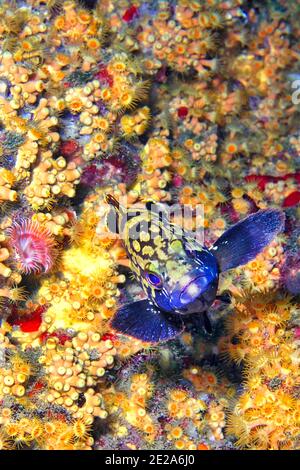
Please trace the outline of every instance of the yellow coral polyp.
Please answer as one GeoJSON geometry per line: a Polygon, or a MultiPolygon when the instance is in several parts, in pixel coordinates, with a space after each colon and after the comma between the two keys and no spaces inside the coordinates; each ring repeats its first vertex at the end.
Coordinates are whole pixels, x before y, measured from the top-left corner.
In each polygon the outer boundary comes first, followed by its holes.
{"type": "Polygon", "coordinates": [[[231,192],[233,198],[237,198],[237,199],[241,198],[244,194],[244,192],[245,192],[243,188],[237,187],[235,188],[233,188],[231,192]]]}
{"type": "Polygon", "coordinates": [[[132,92],[128,90],[129,91],[124,92],[120,97],[120,102],[122,106],[126,108],[130,108],[134,103],[134,92],[132,92]]]}
{"type": "Polygon", "coordinates": [[[86,43],[87,47],[92,50],[98,50],[101,46],[101,45],[100,41],[96,38],[91,38],[86,41],[86,43]]]}
{"type": "Polygon", "coordinates": [[[59,30],[60,30],[64,29],[65,25],[65,20],[63,16],[57,16],[55,20],[54,21],[54,27],[59,30]]]}
{"type": "Polygon", "coordinates": [[[126,69],[126,64],[124,62],[120,61],[116,61],[111,64],[112,71],[113,70],[118,73],[121,73],[125,71],[126,69]]]}
{"type": "Polygon", "coordinates": [[[106,295],[106,291],[105,291],[104,287],[100,286],[96,286],[92,289],[91,293],[92,297],[96,298],[98,300],[102,300],[104,299],[106,295]]]}
{"type": "Polygon", "coordinates": [[[181,438],[181,437],[183,433],[182,429],[180,427],[176,427],[174,428],[173,428],[171,432],[171,436],[175,439],[177,439],[181,438]]]}
{"type": "Polygon", "coordinates": [[[176,402],[181,402],[185,400],[187,396],[187,393],[185,391],[181,390],[173,390],[170,395],[171,399],[175,401],[176,402]]]}
{"type": "Polygon", "coordinates": [[[89,12],[85,10],[81,10],[77,12],[78,21],[83,24],[88,24],[91,20],[91,16],[89,12]]]}
{"type": "Polygon", "coordinates": [[[76,439],[87,439],[91,430],[91,423],[89,424],[82,419],[77,419],[79,420],[75,420],[73,424],[73,429],[74,435],[76,439]]]}
{"type": "Polygon", "coordinates": [[[95,119],[95,126],[105,132],[108,131],[109,127],[109,121],[107,119],[98,117],[100,118],[98,118],[95,119]]]}
{"type": "Polygon", "coordinates": [[[33,46],[31,42],[27,40],[25,40],[21,42],[21,46],[24,51],[28,51],[27,52],[32,50],[33,48],[33,46]]]}
{"type": "Polygon", "coordinates": [[[102,88],[101,94],[101,98],[105,101],[111,100],[110,99],[112,95],[110,89],[106,88],[104,88],[103,90],[102,88]]]}
{"type": "Polygon", "coordinates": [[[69,109],[70,107],[71,112],[76,113],[80,112],[83,108],[84,107],[83,103],[79,97],[74,97],[73,100],[72,98],[68,104],[69,109]]]}

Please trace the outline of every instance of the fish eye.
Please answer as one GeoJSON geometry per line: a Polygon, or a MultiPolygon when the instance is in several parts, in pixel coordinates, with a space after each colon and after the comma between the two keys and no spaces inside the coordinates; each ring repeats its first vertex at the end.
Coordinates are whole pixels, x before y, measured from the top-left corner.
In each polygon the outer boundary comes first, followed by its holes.
{"type": "Polygon", "coordinates": [[[161,288],[163,283],[162,280],[162,278],[156,273],[149,271],[145,273],[146,275],[146,279],[153,287],[157,288],[161,288]]]}

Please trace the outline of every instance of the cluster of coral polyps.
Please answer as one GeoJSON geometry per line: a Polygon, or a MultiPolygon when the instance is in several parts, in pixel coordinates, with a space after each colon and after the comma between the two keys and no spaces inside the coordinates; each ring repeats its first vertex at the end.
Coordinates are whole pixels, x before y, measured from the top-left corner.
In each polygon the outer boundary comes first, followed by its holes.
{"type": "Polygon", "coordinates": [[[56,159],[46,159],[36,168],[33,171],[31,183],[25,188],[24,193],[30,205],[35,209],[43,209],[50,206],[54,198],[58,196],[66,196],[71,198],[75,196],[75,185],[79,183],[81,171],[76,168],[75,162],[67,163],[63,157],[59,157],[56,159]]]}
{"type": "Polygon", "coordinates": [[[299,449],[299,340],[300,244],[299,104],[295,87],[299,78],[299,2],[228,0],[135,0],[99,0],[92,10],[79,1],[5,0],[0,5],[0,419],[0,449],[29,448],[54,449],[282,449],[299,449]],[[231,224],[260,209],[276,206],[286,212],[286,230],[249,264],[221,276],[220,293],[231,294],[231,303],[216,301],[209,312],[214,332],[208,337],[195,318],[189,320],[180,339],[153,346],[115,333],[108,324],[120,305],[143,298],[139,284],[131,279],[122,241],[107,230],[108,208],[104,202],[107,192],[126,205],[139,205],[149,200],[174,204],[203,205],[204,213],[188,221],[190,230],[203,226],[207,244],[213,243],[231,224]]]}
{"type": "Polygon", "coordinates": [[[299,447],[300,401],[298,396],[299,384],[299,374],[298,370],[300,357],[298,331],[287,327],[293,316],[299,313],[299,306],[294,305],[291,298],[284,296],[273,295],[246,295],[241,298],[237,298],[235,307],[227,322],[229,335],[221,340],[221,347],[228,358],[237,363],[244,363],[244,391],[237,400],[228,418],[228,432],[237,436],[237,446],[259,449],[291,449],[299,447]]]}
{"type": "Polygon", "coordinates": [[[145,355],[144,360],[147,359],[147,365],[143,364],[140,358],[131,359],[124,368],[121,374],[122,382],[115,386],[111,387],[104,392],[104,401],[112,418],[106,435],[102,435],[96,443],[97,447],[113,448],[123,446],[130,449],[149,448],[159,449],[161,448],[183,450],[207,450],[211,448],[222,448],[225,444],[230,449],[231,443],[225,443],[224,431],[225,427],[225,414],[235,393],[234,388],[213,368],[203,368],[192,364],[188,369],[184,369],[182,359],[171,355],[164,362],[164,371],[169,378],[167,382],[155,372],[159,358],[159,353],[145,355]],[[178,385],[174,376],[169,375],[169,368],[174,366],[174,361],[177,361],[182,378],[178,385]]]}
{"type": "Polygon", "coordinates": [[[103,377],[106,368],[113,365],[115,351],[110,340],[102,341],[98,333],[87,334],[83,332],[79,332],[71,341],[66,341],[63,345],[59,345],[59,338],[50,338],[46,341],[45,352],[39,359],[39,363],[44,366],[47,379],[47,391],[46,399],[49,403],[53,403],[67,407],[72,416],[82,418],[87,414],[104,418],[108,415],[101,407],[102,403],[101,394],[95,392],[94,388],[99,378],[103,377]],[[85,402],[83,406],[79,407],[77,403],[81,393],[85,402]]]}

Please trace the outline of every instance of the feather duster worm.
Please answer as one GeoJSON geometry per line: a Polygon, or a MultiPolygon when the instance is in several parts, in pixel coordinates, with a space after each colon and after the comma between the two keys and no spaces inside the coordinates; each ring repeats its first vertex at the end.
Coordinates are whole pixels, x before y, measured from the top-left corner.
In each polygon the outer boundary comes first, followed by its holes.
{"type": "Polygon", "coordinates": [[[20,270],[26,274],[36,273],[35,274],[48,272],[52,267],[56,258],[57,252],[55,248],[55,241],[50,232],[44,227],[30,219],[25,219],[20,222],[15,222],[8,231],[8,233],[10,240],[9,242],[19,266],[20,270]]]}

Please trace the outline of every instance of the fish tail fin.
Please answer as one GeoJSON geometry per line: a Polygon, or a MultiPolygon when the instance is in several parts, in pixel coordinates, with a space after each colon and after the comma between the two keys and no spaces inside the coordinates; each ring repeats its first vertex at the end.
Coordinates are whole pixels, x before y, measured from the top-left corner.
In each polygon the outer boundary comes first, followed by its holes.
{"type": "Polygon", "coordinates": [[[250,215],[227,230],[223,234],[210,249],[217,259],[219,265],[220,271],[225,271],[247,263],[256,257],[275,237],[278,233],[284,230],[285,216],[281,210],[277,209],[269,209],[265,210],[261,210],[254,214],[250,215]]]}

